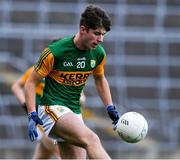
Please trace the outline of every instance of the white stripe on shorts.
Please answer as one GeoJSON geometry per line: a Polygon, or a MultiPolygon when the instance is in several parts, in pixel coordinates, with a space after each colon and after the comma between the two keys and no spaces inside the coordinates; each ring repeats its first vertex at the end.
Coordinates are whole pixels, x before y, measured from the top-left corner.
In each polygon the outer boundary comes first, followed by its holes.
{"type": "MultiPolygon", "coordinates": [[[[58,139],[59,142],[59,138],[60,137],[57,137],[53,136],[53,137],[50,135],[49,134],[56,121],[63,115],[67,113],[72,112],[70,109],[64,106],[56,105],[52,105],[54,106],[38,106],[38,114],[41,119],[42,119],[43,123],[43,127],[46,135],[50,136],[54,139],[58,139]]],[[[80,118],[83,122],[82,115],[80,114],[76,114],[78,118],[80,118]]],[[[60,138],[61,140],[60,141],[62,141],[62,139],[60,138]]],[[[39,135],[39,132],[38,133],[39,135]]]]}

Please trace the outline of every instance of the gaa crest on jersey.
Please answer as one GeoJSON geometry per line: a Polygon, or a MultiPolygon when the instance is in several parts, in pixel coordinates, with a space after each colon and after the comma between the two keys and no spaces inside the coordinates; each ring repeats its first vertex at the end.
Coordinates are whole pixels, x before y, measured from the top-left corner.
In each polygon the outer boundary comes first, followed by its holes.
{"type": "Polygon", "coordinates": [[[73,63],[71,62],[63,62],[63,66],[72,67],[73,65],[73,63]]]}
{"type": "Polygon", "coordinates": [[[90,61],[90,65],[93,69],[95,67],[96,63],[96,61],[94,60],[92,60],[90,61]]]}

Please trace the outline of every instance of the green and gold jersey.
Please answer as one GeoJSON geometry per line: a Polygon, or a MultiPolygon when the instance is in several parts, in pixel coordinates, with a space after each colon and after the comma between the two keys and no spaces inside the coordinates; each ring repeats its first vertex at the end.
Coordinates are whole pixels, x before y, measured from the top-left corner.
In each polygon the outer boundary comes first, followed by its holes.
{"type": "Polygon", "coordinates": [[[41,105],[61,105],[65,106],[69,108],[76,113],[80,113],[80,103],[79,101],[81,93],[90,74],[99,75],[104,75],[104,67],[106,56],[105,52],[102,46],[98,45],[95,49],[84,51],[79,50],[75,45],[73,41],[73,37],[67,37],[49,45],[42,53],[38,61],[35,66],[35,71],[45,78],[45,87],[43,92],[43,96],[41,99],[41,105]]]}

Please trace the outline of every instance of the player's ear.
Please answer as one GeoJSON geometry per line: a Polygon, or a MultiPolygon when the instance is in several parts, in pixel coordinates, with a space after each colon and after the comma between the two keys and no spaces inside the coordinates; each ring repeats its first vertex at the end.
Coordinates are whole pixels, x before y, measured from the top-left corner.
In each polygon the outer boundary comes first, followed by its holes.
{"type": "Polygon", "coordinates": [[[83,25],[81,25],[80,28],[80,33],[83,34],[86,32],[87,32],[88,29],[86,29],[88,28],[83,25]]]}

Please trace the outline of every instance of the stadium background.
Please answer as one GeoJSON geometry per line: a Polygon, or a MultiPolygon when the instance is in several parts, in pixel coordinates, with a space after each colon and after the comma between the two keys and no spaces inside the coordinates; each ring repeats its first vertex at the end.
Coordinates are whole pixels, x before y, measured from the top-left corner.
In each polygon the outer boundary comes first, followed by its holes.
{"type": "Polygon", "coordinates": [[[32,158],[34,143],[30,142],[27,136],[27,118],[19,104],[11,92],[10,87],[13,81],[17,79],[28,67],[34,63],[42,50],[52,39],[74,34],[78,31],[78,27],[80,14],[84,9],[86,4],[91,3],[98,4],[109,12],[113,23],[112,29],[105,38],[104,44],[108,57],[106,68],[106,75],[111,87],[114,102],[120,112],[135,111],[142,113],[147,119],[149,126],[149,131],[146,139],[138,144],[128,144],[119,139],[117,135],[112,130],[111,123],[101,102],[97,95],[93,82],[90,80],[85,89],[85,93],[87,97],[85,112],[86,116],[86,122],[100,137],[106,149],[112,158],[180,158],[180,135],[180,63],[180,0],[0,0],[0,158],[32,158]]]}

